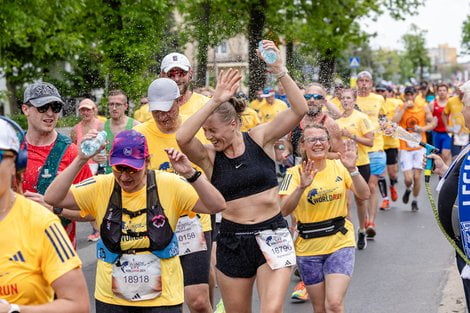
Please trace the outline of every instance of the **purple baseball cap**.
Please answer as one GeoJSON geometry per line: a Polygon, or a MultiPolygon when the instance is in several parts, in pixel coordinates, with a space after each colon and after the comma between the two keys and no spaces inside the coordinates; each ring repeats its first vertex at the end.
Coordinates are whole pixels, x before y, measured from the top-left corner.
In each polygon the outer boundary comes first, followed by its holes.
{"type": "Polygon", "coordinates": [[[145,161],[149,155],[147,143],[144,135],[134,130],[124,130],[116,135],[113,141],[110,153],[110,166],[121,165],[125,165],[139,170],[145,167],[145,161]]]}

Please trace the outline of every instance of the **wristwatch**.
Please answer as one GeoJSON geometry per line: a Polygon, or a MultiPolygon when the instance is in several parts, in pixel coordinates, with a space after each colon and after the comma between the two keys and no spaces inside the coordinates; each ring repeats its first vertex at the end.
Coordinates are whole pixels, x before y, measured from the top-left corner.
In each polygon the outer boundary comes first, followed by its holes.
{"type": "Polygon", "coordinates": [[[58,216],[60,216],[62,214],[63,210],[63,208],[61,208],[53,207],[53,213],[58,216]]]}
{"type": "Polygon", "coordinates": [[[8,313],[20,313],[21,311],[20,312],[20,307],[16,304],[10,304],[10,311],[9,309],[8,313]]]}

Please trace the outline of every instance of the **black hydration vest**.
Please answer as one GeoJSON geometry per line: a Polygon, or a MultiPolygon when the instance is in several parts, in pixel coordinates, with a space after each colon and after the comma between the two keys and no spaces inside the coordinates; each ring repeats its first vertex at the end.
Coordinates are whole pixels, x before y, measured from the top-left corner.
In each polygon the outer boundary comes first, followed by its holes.
{"type": "Polygon", "coordinates": [[[159,201],[158,193],[154,171],[149,170],[147,173],[147,188],[146,195],[147,199],[145,208],[135,212],[130,211],[122,207],[121,188],[117,182],[114,183],[114,188],[109,201],[106,213],[104,216],[100,229],[101,238],[107,249],[114,253],[121,254],[132,254],[136,252],[162,250],[166,248],[172,241],[174,234],[172,229],[161,205],[159,201]],[[133,218],[137,217],[145,213],[147,214],[147,231],[141,232],[135,232],[128,230],[124,235],[132,237],[148,237],[151,245],[147,248],[138,248],[124,251],[121,249],[122,225],[122,214],[125,214],[133,218]]]}

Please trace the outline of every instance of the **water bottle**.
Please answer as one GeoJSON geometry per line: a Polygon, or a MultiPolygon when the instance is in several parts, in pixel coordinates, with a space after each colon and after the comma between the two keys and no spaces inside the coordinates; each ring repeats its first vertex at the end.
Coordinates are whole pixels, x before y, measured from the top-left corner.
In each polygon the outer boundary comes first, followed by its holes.
{"type": "Polygon", "coordinates": [[[262,41],[260,41],[258,46],[258,50],[259,50],[261,55],[266,63],[268,64],[272,64],[276,62],[277,58],[277,54],[275,50],[273,49],[265,49],[264,50],[262,41]]]}
{"type": "Polygon", "coordinates": [[[106,141],[106,139],[107,135],[105,131],[100,131],[95,138],[89,139],[82,141],[81,145],[80,146],[82,152],[87,156],[91,156],[97,152],[100,148],[106,141]]]}

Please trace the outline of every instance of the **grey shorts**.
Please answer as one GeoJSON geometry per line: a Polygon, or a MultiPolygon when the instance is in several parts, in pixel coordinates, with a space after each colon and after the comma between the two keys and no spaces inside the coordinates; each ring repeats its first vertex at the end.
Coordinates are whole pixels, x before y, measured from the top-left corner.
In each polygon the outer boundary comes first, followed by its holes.
{"type": "Polygon", "coordinates": [[[343,274],[351,277],[353,272],[355,261],[355,247],[347,247],[338,250],[330,254],[311,256],[297,256],[297,265],[301,274],[301,278],[304,282],[305,285],[314,285],[323,282],[326,275],[331,274],[343,274]]]}

